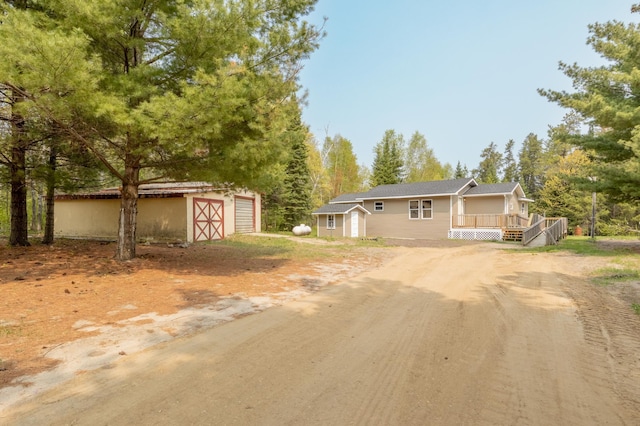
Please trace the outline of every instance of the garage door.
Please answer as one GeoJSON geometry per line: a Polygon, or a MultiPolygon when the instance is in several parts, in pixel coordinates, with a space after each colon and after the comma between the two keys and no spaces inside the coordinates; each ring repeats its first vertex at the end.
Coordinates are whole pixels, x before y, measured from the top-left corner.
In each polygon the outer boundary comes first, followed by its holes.
{"type": "Polygon", "coordinates": [[[210,199],[194,198],[194,241],[206,241],[224,239],[224,205],[223,201],[210,199]]]}
{"type": "Polygon", "coordinates": [[[235,233],[250,233],[255,231],[255,221],[254,217],[255,213],[254,204],[254,199],[235,197],[235,233]]]}

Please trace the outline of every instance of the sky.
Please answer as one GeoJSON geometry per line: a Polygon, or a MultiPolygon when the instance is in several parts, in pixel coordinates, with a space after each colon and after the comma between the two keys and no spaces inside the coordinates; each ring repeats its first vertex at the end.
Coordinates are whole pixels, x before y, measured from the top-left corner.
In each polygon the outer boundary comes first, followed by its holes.
{"type": "Polygon", "coordinates": [[[373,149],[389,128],[402,134],[407,142],[416,131],[424,135],[439,161],[455,166],[459,160],[471,170],[479,165],[481,151],[493,141],[501,151],[511,138],[515,141],[515,156],[528,133],[534,133],[546,140],[549,126],[559,125],[567,112],[538,94],[538,88],[572,91],[572,81],[557,69],[559,61],[587,66],[598,66],[605,63],[586,43],[589,23],[612,21],[639,22],[640,15],[629,12],[634,0],[545,0],[527,1],[505,0],[319,0],[314,11],[306,20],[320,26],[327,17],[324,28],[327,33],[320,46],[306,62],[300,76],[300,83],[307,92],[307,104],[303,110],[303,118],[320,145],[326,136],[340,135],[351,141],[359,163],[371,167],[374,157],[373,149]]]}

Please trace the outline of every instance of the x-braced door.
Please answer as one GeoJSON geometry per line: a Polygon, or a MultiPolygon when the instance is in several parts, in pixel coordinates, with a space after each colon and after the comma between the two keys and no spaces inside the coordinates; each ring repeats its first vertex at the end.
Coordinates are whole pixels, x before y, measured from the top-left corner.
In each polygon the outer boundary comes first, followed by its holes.
{"type": "Polygon", "coordinates": [[[224,202],[220,200],[216,200],[199,198],[194,198],[194,241],[204,241],[224,239],[224,202]]]}

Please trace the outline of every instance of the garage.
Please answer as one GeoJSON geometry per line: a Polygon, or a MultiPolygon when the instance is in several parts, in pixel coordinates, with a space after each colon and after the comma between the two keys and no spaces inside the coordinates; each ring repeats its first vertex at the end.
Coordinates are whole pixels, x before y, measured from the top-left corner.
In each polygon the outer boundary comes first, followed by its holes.
{"type": "Polygon", "coordinates": [[[250,233],[255,232],[255,198],[252,198],[240,196],[235,196],[235,233],[250,233]]]}
{"type": "MultiPolygon", "coordinates": [[[[139,186],[138,210],[136,236],[139,241],[183,241],[190,242],[220,240],[234,233],[248,233],[260,228],[260,194],[247,190],[235,190],[201,182],[147,184],[139,186]]],[[[120,188],[108,188],[96,192],[58,195],[55,199],[55,236],[65,238],[78,238],[114,240],[117,236],[120,205],[120,188]]]]}

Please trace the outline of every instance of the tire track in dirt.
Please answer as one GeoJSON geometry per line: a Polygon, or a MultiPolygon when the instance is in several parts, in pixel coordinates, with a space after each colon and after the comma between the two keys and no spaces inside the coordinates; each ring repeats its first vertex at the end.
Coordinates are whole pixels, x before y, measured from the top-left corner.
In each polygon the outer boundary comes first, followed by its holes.
{"type": "Polygon", "coordinates": [[[599,365],[605,365],[607,369],[595,370],[589,377],[595,384],[602,385],[608,384],[613,390],[628,411],[637,415],[640,424],[640,344],[637,339],[640,332],[640,319],[631,309],[609,294],[604,288],[591,284],[574,283],[566,289],[578,307],[577,316],[584,328],[585,340],[588,346],[590,362],[597,359],[599,365]]]}

